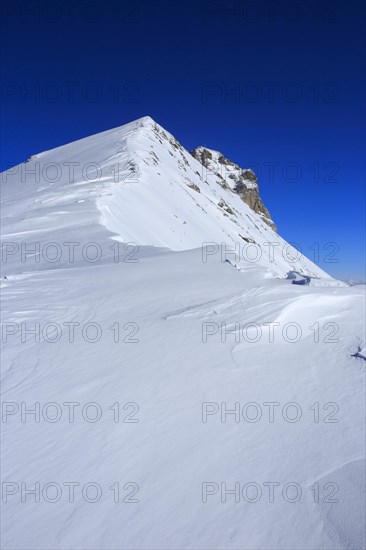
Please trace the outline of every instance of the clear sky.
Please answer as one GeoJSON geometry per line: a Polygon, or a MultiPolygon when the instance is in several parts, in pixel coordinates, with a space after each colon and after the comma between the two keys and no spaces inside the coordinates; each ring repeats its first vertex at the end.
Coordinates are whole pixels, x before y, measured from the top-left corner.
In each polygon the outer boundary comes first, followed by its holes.
{"type": "Polygon", "coordinates": [[[365,75],[364,2],[356,0],[338,1],[241,0],[100,1],[64,1],[3,0],[1,41],[5,51],[2,71],[1,120],[2,170],[23,161],[30,155],[128,122],[149,114],[189,149],[201,145],[217,149],[244,167],[252,167],[258,175],[261,195],[284,238],[300,245],[303,252],[333,275],[343,278],[365,279],[365,75]]]}

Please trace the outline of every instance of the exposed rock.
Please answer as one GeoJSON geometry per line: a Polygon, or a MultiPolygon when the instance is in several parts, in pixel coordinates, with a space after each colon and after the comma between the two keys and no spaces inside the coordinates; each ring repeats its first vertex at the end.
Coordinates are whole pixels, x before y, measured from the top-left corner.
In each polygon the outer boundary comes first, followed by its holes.
{"type": "Polygon", "coordinates": [[[219,207],[222,208],[228,213],[235,216],[235,214],[234,212],[225,201],[221,200],[220,201],[218,204],[219,207]]]}
{"type": "Polygon", "coordinates": [[[226,189],[230,189],[239,195],[242,199],[250,208],[263,217],[264,221],[274,230],[277,231],[276,225],[271,218],[270,214],[259,195],[258,182],[255,173],[250,169],[243,169],[225,157],[222,153],[201,146],[191,151],[192,156],[202,164],[206,169],[208,173],[212,173],[222,179],[222,186],[226,189]]]}
{"type": "Polygon", "coordinates": [[[194,190],[199,193],[201,192],[200,189],[195,183],[192,182],[187,184],[189,188],[193,189],[194,190]]]}

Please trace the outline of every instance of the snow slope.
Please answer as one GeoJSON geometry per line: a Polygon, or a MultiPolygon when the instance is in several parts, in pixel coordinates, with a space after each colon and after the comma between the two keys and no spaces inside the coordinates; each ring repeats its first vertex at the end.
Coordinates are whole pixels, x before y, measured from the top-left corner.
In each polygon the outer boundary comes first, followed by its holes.
{"type": "MultiPolygon", "coordinates": [[[[180,145],[177,140],[148,116],[126,125],[34,156],[30,161],[4,173],[3,180],[5,194],[3,235],[6,239],[13,242],[24,238],[24,234],[40,237],[46,235],[48,241],[57,240],[59,230],[80,236],[80,226],[98,226],[99,238],[106,228],[120,241],[180,250],[202,247],[203,243],[216,243],[221,249],[222,244],[237,251],[236,263],[264,265],[272,274],[283,276],[292,269],[315,277],[330,278],[327,274],[287,243],[268,226],[264,217],[254,212],[233,190],[229,172],[225,182],[221,175],[207,170],[180,145]],[[17,196],[17,206],[14,212],[13,199],[17,196]]],[[[104,231],[105,238],[111,236],[104,231]]]]}
{"type": "Polygon", "coordinates": [[[2,455],[2,547],[8,549],[274,549],[364,549],[365,376],[365,357],[364,286],[342,287],[304,257],[292,263],[281,252],[286,243],[230,189],[224,189],[213,174],[202,180],[199,163],[148,117],[124,126],[41,154],[4,175],[2,207],[3,212],[2,455]],[[263,252],[258,262],[223,254],[212,244],[202,249],[202,243],[250,244],[238,234],[259,244],[263,252]],[[296,286],[285,275],[291,271],[314,277],[319,286],[296,286]],[[94,161],[101,173],[87,181],[83,168],[94,161]],[[267,241],[275,242],[273,261],[265,253],[267,241]],[[24,167],[42,172],[33,182],[24,167]],[[66,172],[70,162],[77,162],[73,179],[66,172]],[[50,179],[60,165],[62,174],[53,184],[50,179]],[[223,215],[222,200],[234,214],[223,215]]]}

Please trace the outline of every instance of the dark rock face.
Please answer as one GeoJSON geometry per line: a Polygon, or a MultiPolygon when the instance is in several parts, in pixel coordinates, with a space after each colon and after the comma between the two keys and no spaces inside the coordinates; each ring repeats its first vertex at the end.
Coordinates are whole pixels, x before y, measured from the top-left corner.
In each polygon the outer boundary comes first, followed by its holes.
{"type": "Polygon", "coordinates": [[[271,218],[270,214],[259,195],[258,182],[255,173],[250,169],[243,169],[225,157],[220,153],[203,147],[199,147],[191,151],[192,156],[197,160],[211,173],[213,173],[220,178],[220,183],[223,187],[228,188],[240,196],[243,201],[253,210],[258,214],[262,216],[265,222],[275,231],[277,231],[276,225],[271,218]]]}
{"type": "Polygon", "coordinates": [[[209,161],[212,160],[212,153],[207,149],[202,147],[198,147],[190,152],[193,157],[201,163],[204,167],[208,169],[209,167],[209,161]]]}
{"type": "Polygon", "coordinates": [[[276,231],[277,230],[268,210],[265,206],[259,194],[257,179],[255,174],[252,170],[248,169],[242,171],[242,175],[236,180],[236,184],[234,188],[234,191],[241,196],[242,200],[252,208],[255,212],[264,215],[266,223],[276,231]]]}

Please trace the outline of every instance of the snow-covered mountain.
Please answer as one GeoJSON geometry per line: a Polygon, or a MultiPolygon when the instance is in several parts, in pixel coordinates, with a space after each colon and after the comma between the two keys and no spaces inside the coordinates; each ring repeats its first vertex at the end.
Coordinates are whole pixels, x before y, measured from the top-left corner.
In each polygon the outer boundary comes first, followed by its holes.
{"type": "MultiPolygon", "coordinates": [[[[259,196],[255,174],[250,170],[244,170],[227,159],[220,153],[199,147],[190,154],[177,140],[148,116],[126,125],[32,156],[29,161],[3,174],[4,199],[10,201],[9,213],[5,203],[3,232],[8,240],[25,239],[17,220],[16,232],[13,231],[14,217],[13,196],[17,197],[17,211],[28,234],[42,239],[42,230],[47,240],[57,239],[57,231],[66,227],[80,238],[80,225],[92,225],[100,233],[108,229],[119,241],[168,248],[174,250],[184,250],[202,247],[206,243],[215,243],[222,254],[231,248],[236,250],[236,264],[256,264],[266,267],[271,273],[282,277],[293,270],[318,278],[330,279],[327,274],[282,239],[275,231],[275,225],[259,196]]],[[[226,254],[232,261],[235,256],[226,254]]]]}
{"type": "Polygon", "coordinates": [[[355,550],[365,546],[365,391],[364,285],[341,285],[287,244],[277,233],[272,219],[260,198],[255,174],[234,164],[218,152],[199,147],[190,153],[148,116],[126,125],[40,154],[2,174],[2,517],[2,546],[8,550],[161,549],[355,550]]]}

